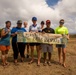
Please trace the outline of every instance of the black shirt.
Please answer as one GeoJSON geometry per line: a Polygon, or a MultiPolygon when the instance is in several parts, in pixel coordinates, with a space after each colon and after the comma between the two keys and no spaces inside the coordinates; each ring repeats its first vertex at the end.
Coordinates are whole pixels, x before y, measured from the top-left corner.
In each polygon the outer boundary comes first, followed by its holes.
{"type": "Polygon", "coordinates": [[[54,35],[55,32],[53,28],[45,28],[41,31],[47,33],[53,33],[54,35]]]}

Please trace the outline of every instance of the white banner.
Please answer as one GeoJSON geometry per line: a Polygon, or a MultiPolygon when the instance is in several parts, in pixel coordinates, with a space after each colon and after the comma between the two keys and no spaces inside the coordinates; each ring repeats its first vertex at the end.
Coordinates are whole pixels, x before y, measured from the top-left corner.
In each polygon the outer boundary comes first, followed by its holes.
{"type": "Polygon", "coordinates": [[[21,33],[23,32],[18,32],[17,37],[17,42],[21,42],[30,43],[41,43],[54,44],[66,44],[67,42],[67,38],[66,37],[61,35],[62,34],[54,34],[44,33],[36,32],[38,33],[34,32],[25,32],[21,33]]]}

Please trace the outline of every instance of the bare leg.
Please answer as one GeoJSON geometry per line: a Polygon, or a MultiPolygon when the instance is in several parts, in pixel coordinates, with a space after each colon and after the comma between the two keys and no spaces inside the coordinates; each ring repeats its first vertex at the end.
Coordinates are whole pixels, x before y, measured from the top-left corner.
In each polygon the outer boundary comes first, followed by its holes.
{"type": "Polygon", "coordinates": [[[44,64],[42,65],[46,66],[47,60],[46,61],[47,57],[47,53],[45,53],[47,52],[43,53],[44,59],[44,64]]]}
{"type": "Polygon", "coordinates": [[[31,64],[33,62],[34,58],[34,46],[30,46],[31,48],[31,58],[32,58],[30,62],[31,64]]]}
{"type": "Polygon", "coordinates": [[[63,58],[63,66],[66,67],[65,62],[66,57],[65,52],[66,54],[66,48],[62,48],[63,58]]]}
{"type": "Polygon", "coordinates": [[[6,64],[5,52],[6,51],[1,51],[2,54],[1,59],[2,57],[3,66],[7,65],[6,64]]]}
{"type": "Polygon", "coordinates": [[[50,63],[51,59],[51,52],[48,52],[48,60],[50,63]]]}
{"type": "Polygon", "coordinates": [[[61,59],[62,57],[61,52],[61,48],[58,48],[58,50],[59,62],[61,65],[61,59]]]}
{"type": "Polygon", "coordinates": [[[6,65],[8,65],[7,59],[8,57],[8,50],[6,50],[5,53],[6,54],[5,57],[6,61],[6,65]]]}
{"type": "Polygon", "coordinates": [[[41,53],[41,51],[40,46],[36,46],[37,51],[38,61],[38,65],[40,65],[41,53]]]}
{"type": "Polygon", "coordinates": [[[51,52],[48,52],[48,65],[51,66],[51,52]]]}

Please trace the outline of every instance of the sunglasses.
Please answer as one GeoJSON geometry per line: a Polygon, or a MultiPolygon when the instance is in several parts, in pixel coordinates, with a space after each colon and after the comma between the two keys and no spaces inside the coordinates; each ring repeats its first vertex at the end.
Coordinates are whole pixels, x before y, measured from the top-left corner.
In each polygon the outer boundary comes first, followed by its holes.
{"type": "Polygon", "coordinates": [[[64,24],[64,22],[60,22],[60,24],[64,24]]]}

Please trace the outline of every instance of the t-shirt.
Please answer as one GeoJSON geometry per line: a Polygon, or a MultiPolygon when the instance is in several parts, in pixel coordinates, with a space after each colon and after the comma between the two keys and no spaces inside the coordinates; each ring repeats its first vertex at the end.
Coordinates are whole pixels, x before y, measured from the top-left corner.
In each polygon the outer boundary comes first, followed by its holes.
{"type": "Polygon", "coordinates": [[[43,28],[39,27],[39,32],[43,32],[41,31],[46,27],[43,28]]]}
{"type": "MultiPolygon", "coordinates": [[[[21,28],[15,27],[17,28],[14,28],[11,30],[11,34],[17,32],[25,32],[27,31],[23,28],[21,28]]],[[[12,38],[12,42],[17,42],[17,35],[12,38]]]]}
{"type": "Polygon", "coordinates": [[[35,32],[39,32],[40,27],[38,26],[40,25],[35,24],[37,25],[33,25],[33,24],[29,27],[29,31],[35,32]]]}
{"type": "Polygon", "coordinates": [[[45,28],[41,31],[47,33],[53,33],[54,35],[55,32],[53,28],[45,28]]]}
{"type": "Polygon", "coordinates": [[[28,28],[23,28],[28,32],[29,32],[29,28],[27,27],[28,28]]]}
{"type": "Polygon", "coordinates": [[[63,27],[58,27],[55,29],[55,33],[58,34],[68,34],[68,29],[66,27],[62,26],[63,27]]]}
{"type": "MultiPolygon", "coordinates": [[[[53,28],[45,28],[41,31],[47,33],[51,33],[54,34],[55,32],[53,28]]],[[[48,43],[48,45],[49,45],[49,44],[48,43]]]]}

